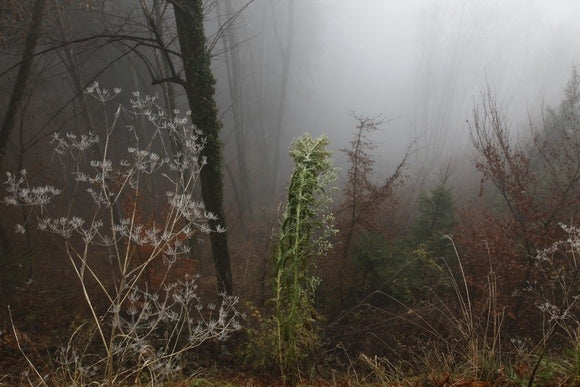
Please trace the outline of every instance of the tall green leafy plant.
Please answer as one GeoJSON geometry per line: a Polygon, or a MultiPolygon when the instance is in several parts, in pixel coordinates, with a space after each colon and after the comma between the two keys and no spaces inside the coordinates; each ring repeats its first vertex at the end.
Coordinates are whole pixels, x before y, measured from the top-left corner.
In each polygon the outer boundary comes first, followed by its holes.
{"type": "Polygon", "coordinates": [[[326,148],[330,141],[324,136],[315,139],[305,134],[290,146],[290,156],[294,159],[295,165],[288,189],[288,201],[283,215],[274,256],[274,291],[277,350],[276,357],[282,376],[288,381],[293,381],[299,370],[300,363],[311,354],[317,343],[317,334],[313,327],[316,316],[314,305],[315,289],[319,280],[310,273],[315,263],[314,257],[325,253],[330,246],[328,239],[329,234],[333,232],[332,223],[332,215],[324,215],[324,211],[329,199],[325,188],[335,177],[330,153],[326,148]]]}

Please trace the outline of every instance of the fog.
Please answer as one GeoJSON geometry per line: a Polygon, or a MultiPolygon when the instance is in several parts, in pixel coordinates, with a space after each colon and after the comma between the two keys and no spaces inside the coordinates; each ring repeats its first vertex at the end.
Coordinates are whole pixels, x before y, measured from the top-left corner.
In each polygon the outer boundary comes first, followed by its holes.
{"type": "MultiPolygon", "coordinates": [[[[385,121],[382,132],[376,134],[376,141],[383,146],[378,151],[400,157],[409,143],[416,137],[421,161],[428,163],[435,157],[447,158],[452,153],[465,150],[469,139],[468,119],[482,92],[489,84],[516,129],[527,123],[528,114],[538,117],[544,105],[554,105],[558,103],[572,66],[580,62],[580,25],[577,20],[580,10],[580,4],[575,1],[463,1],[459,0],[429,1],[425,0],[401,1],[368,0],[348,1],[326,0],[317,1],[303,0],[296,3],[295,49],[291,68],[288,107],[283,121],[288,140],[303,131],[325,133],[331,137],[335,149],[346,147],[355,123],[349,112],[371,116],[381,116],[385,121]],[[302,64],[306,61],[310,64],[306,69],[302,64]]],[[[285,8],[285,2],[273,2],[275,7],[285,8]]]]}
{"type": "Polygon", "coordinates": [[[0,344],[0,385],[86,385],[192,385],[196,383],[222,385],[424,385],[578,385],[580,290],[578,263],[580,240],[580,0],[0,0],[0,172],[4,188],[0,198],[0,312],[0,344]],[[330,144],[303,136],[288,154],[292,142],[305,133],[328,136],[330,144]]]}
{"type": "MultiPolygon", "coordinates": [[[[224,158],[229,169],[226,187],[238,179],[258,192],[269,190],[269,197],[280,196],[292,166],[286,152],[292,140],[305,132],[328,135],[337,165],[346,168],[342,149],[348,147],[356,122],[352,115],[382,118],[381,131],[373,134],[378,174],[388,174],[412,144],[414,152],[408,167],[429,172],[439,169],[452,158],[468,158],[471,151],[468,121],[484,90],[489,86],[506,115],[514,133],[529,127],[528,121],[539,122],[544,107],[558,105],[573,65],[580,64],[580,3],[572,0],[513,0],[509,1],[415,0],[404,1],[364,0],[233,0],[206,2],[206,34],[212,50],[212,67],[216,80],[216,97],[223,126],[224,158]],[[224,30],[233,32],[233,48],[227,48],[224,30]],[[221,26],[230,20],[234,22],[226,30],[221,26]],[[251,181],[240,177],[245,169],[251,181]],[[240,84],[232,89],[233,78],[240,84]]],[[[163,78],[162,59],[157,51],[146,44],[132,52],[124,40],[94,43],[91,36],[100,33],[142,38],[151,34],[143,15],[142,4],[158,9],[158,21],[169,49],[179,52],[171,4],[163,2],[106,1],[90,10],[73,4],[49,11],[41,44],[48,52],[38,58],[39,83],[30,104],[37,114],[24,116],[31,130],[48,130],[59,125],[62,131],[79,125],[69,118],[78,116],[71,104],[79,96],[79,89],[96,79],[107,88],[119,87],[128,93],[137,90],[161,96],[172,86],[178,109],[188,110],[184,90],[174,84],[152,86],[152,76],[163,78]],[[66,40],[85,38],[87,42],[75,43],[75,60],[68,64],[62,52],[53,49],[66,40]]],[[[15,64],[21,50],[23,30],[8,17],[4,22],[6,37],[15,36],[0,54],[3,70],[15,64]]],[[[10,90],[15,71],[2,78],[1,90],[10,90]]],[[[178,71],[182,68],[174,56],[178,71]]]]}

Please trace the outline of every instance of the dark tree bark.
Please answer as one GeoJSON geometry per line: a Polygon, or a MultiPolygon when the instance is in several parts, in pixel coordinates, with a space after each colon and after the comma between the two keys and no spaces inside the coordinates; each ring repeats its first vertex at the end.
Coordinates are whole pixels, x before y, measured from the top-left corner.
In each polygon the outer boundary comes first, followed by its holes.
{"type": "MultiPolygon", "coordinates": [[[[210,55],[207,45],[203,23],[203,9],[202,0],[175,0],[173,3],[177,30],[186,81],[184,85],[190,107],[192,123],[199,129],[207,142],[200,156],[206,159],[207,163],[201,170],[200,178],[202,194],[206,209],[216,215],[217,220],[210,222],[213,228],[220,226],[225,228],[225,221],[223,213],[222,145],[219,136],[221,125],[217,115],[217,108],[215,100],[215,80],[210,67],[210,55]]],[[[232,293],[231,267],[226,233],[211,232],[210,237],[215,268],[220,292],[232,293]]]]}
{"type": "Polygon", "coordinates": [[[33,6],[31,21],[25,43],[22,59],[5,116],[0,131],[0,165],[1,167],[6,151],[6,147],[15,123],[16,117],[18,113],[32,68],[33,62],[33,57],[40,33],[44,10],[46,5],[46,0],[36,0],[33,6]]]}
{"type": "MultiPolygon", "coordinates": [[[[33,61],[33,57],[40,33],[43,15],[46,4],[46,0],[36,0],[33,6],[31,21],[26,39],[21,63],[19,67],[17,76],[10,99],[7,110],[0,129],[0,168],[2,167],[7,145],[13,129],[15,125],[16,118],[20,109],[29,77],[32,69],[33,61]]],[[[5,251],[11,251],[11,246],[2,229],[0,229],[0,244],[5,251]]]]}

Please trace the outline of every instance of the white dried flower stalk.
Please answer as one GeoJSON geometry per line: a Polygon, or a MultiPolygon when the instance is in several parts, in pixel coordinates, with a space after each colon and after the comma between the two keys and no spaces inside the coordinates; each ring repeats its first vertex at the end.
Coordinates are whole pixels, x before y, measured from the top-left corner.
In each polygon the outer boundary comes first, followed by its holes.
{"type": "MultiPolygon", "coordinates": [[[[51,139],[55,152],[63,161],[63,165],[74,165],[70,182],[77,194],[82,193],[86,198],[83,203],[73,203],[59,214],[52,201],[63,190],[50,186],[31,187],[25,170],[15,174],[8,173],[5,185],[8,195],[1,200],[4,205],[38,207],[42,213],[37,222],[37,229],[59,236],[64,242],[69,260],[78,277],[97,332],[102,350],[100,355],[86,353],[87,345],[75,345],[75,335],[58,351],[57,362],[72,384],[101,383],[106,374],[114,384],[131,384],[143,373],[147,373],[150,381],[160,382],[171,379],[181,372],[181,354],[208,340],[224,340],[240,327],[241,314],[236,310],[237,298],[224,295],[220,304],[204,306],[197,292],[196,278],[183,280],[171,284],[163,283],[162,290],[156,291],[138,286],[152,261],[158,259],[170,267],[180,256],[188,256],[192,250],[186,240],[201,232],[224,232],[223,227],[211,228],[209,222],[217,218],[191,195],[206,159],[199,157],[205,142],[186,117],[169,117],[157,104],[157,98],[134,92],[130,108],[118,107],[112,124],[103,130],[102,138],[94,132],[83,135],[56,132],[51,139]],[[122,110],[130,115],[143,116],[155,132],[147,143],[142,143],[135,128],[129,127],[130,138],[134,139],[123,156],[111,150],[112,135],[119,123],[122,110]],[[140,197],[157,197],[165,198],[166,211],[153,222],[148,222],[137,215],[149,211],[141,206],[140,197]],[[109,278],[101,278],[99,272],[92,267],[96,249],[105,250],[116,275],[116,286],[107,286],[109,278]],[[94,289],[88,289],[88,283],[95,283],[109,303],[105,317],[99,315],[94,307],[94,289]],[[151,182],[154,178],[166,194],[153,193],[151,182]],[[147,255],[133,260],[134,252],[140,248],[147,255]],[[123,199],[130,201],[129,209],[122,208],[123,199]],[[87,153],[100,146],[99,152],[87,153]],[[177,151],[171,142],[179,144],[177,151]]],[[[95,82],[85,92],[104,105],[120,95],[120,89],[105,90],[95,82]]],[[[21,233],[25,231],[24,225],[16,225],[14,231],[21,233]]]]}

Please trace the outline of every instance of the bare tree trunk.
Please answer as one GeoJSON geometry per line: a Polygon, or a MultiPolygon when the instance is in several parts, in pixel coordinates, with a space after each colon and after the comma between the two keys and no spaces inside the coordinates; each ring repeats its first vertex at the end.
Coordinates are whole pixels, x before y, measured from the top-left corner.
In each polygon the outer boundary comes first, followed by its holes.
{"type": "MultiPolygon", "coordinates": [[[[255,52],[251,45],[247,51],[249,62],[249,71],[248,75],[251,76],[252,86],[252,103],[253,109],[249,118],[250,122],[248,129],[252,131],[252,151],[258,151],[257,159],[261,169],[256,173],[260,176],[268,176],[253,183],[255,187],[254,194],[254,203],[270,201],[270,177],[272,172],[270,168],[271,157],[270,159],[271,145],[269,139],[270,134],[266,122],[264,102],[265,98],[264,82],[265,50],[265,34],[262,33],[251,39],[258,39],[259,44],[255,52]]],[[[264,31],[266,17],[265,13],[266,7],[260,7],[261,13],[260,19],[261,23],[259,30],[264,31]]],[[[242,40],[249,40],[250,36],[243,36],[242,40]]]]}
{"type": "MultiPolygon", "coordinates": [[[[34,61],[33,57],[41,30],[43,15],[46,4],[46,0],[36,0],[33,6],[31,21],[25,43],[22,59],[5,116],[0,129],[0,168],[2,167],[7,145],[15,124],[16,117],[19,111],[34,61]]],[[[10,251],[11,247],[8,238],[4,235],[4,231],[0,228],[0,243],[5,251],[10,251]]]]}
{"type": "Polygon", "coordinates": [[[25,44],[21,62],[6,113],[0,131],[0,167],[6,152],[6,147],[15,123],[16,116],[17,116],[32,68],[33,62],[33,57],[40,33],[44,10],[46,5],[46,0],[36,0],[33,6],[31,21],[25,44]]]}
{"type": "MultiPolygon", "coordinates": [[[[246,141],[245,137],[246,133],[243,110],[241,103],[242,92],[241,79],[241,68],[239,54],[237,47],[238,40],[232,24],[230,25],[222,36],[223,43],[225,51],[225,61],[227,70],[229,91],[232,107],[233,118],[236,143],[236,151],[238,167],[240,204],[239,204],[242,221],[244,220],[244,216],[247,210],[251,220],[252,215],[252,211],[249,188],[248,168],[246,158],[246,141]]],[[[225,16],[227,21],[234,17],[234,11],[232,5],[232,0],[225,0],[225,16]]],[[[218,8],[218,16],[220,24],[223,25],[223,16],[218,8]]]]}
{"type": "Polygon", "coordinates": [[[281,86],[274,131],[273,154],[274,158],[273,163],[273,173],[271,187],[272,191],[272,195],[274,195],[279,186],[280,166],[280,157],[281,153],[280,146],[282,124],[286,103],[290,63],[292,55],[294,36],[294,0],[288,0],[288,18],[286,42],[283,48],[275,24],[274,28],[275,35],[280,49],[283,62],[282,75],[282,84],[281,86]]]}
{"type": "MultiPolygon", "coordinates": [[[[221,124],[217,116],[217,108],[215,100],[215,80],[210,67],[210,57],[203,25],[203,7],[202,0],[173,0],[176,24],[186,80],[184,87],[186,92],[191,113],[192,122],[202,133],[206,141],[205,146],[200,156],[206,160],[207,164],[202,168],[200,176],[202,195],[206,209],[214,214],[218,219],[209,223],[212,228],[225,227],[225,221],[223,211],[222,145],[219,136],[221,124]]],[[[231,267],[226,233],[211,232],[210,237],[214,262],[218,283],[218,291],[232,294],[232,286],[231,267]]]]}
{"type": "MultiPolygon", "coordinates": [[[[174,84],[170,82],[165,82],[161,84],[164,94],[165,107],[168,112],[173,112],[177,107],[175,93],[174,84]]],[[[164,77],[171,77],[171,71],[168,63],[163,56],[160,50],[155,50],[154,55],[156,65],[158,69],[162,69],[164,77]]],[[[159,33],[162,37],[165,29],[165,25],[162,14],[160,9],[159,0],[154,0],[153,5],[155,19],[158,24],[159,33]]],[[[173,141],[170,142],[174,145],[173,141]]],[[[149,32],[153,35],[151,31],[149,32]]]]}

